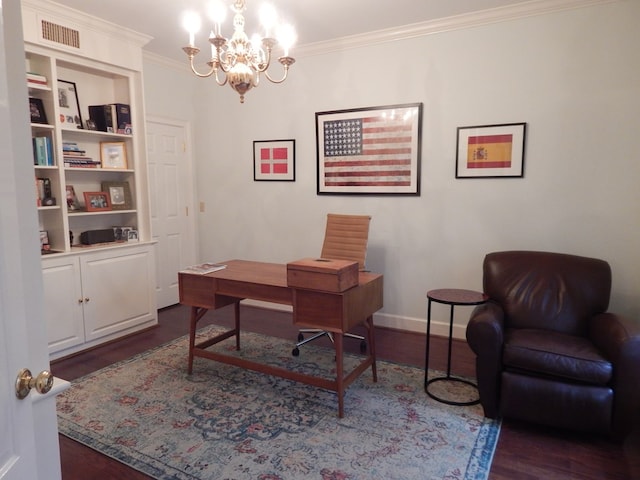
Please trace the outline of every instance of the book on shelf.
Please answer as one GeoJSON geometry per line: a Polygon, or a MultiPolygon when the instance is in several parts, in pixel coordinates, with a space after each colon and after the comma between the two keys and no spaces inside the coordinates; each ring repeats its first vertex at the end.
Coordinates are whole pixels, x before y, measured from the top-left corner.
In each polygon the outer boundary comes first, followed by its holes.
{"type": "Polygon", "coordinates": [[[51,166],[55,165],[54,159],[53,148],[51,140],[49,137],[32,137],[34,160],[34,165],[43,166],[51,166]]]}
{"type": "Polygon", "coordinates": [[[97,130],[122,134],[131,134],[132,130],[130,108],[129,104],[116,103],[111,104],[99,105],[93,105],[89,106],[89,114],[91,119],[95,122],[97,130]]]}
{"type": "Polygon", "coordinates": [[[204,263],[190,266],[180,271],[180,273],[201,274],[203,275],[206,274],[221,270],[226,268],[226,264],[222,264],[206,262],[208,263],[204,263]]]}
{"type": "Polygon", "coordinates": [[[28,84],[32,84],[36,85],[45,86],[48,84],[47,81],[47,77],[43,75],[33,72],[27,72],[26,75],[27,80],[28,84]]]}

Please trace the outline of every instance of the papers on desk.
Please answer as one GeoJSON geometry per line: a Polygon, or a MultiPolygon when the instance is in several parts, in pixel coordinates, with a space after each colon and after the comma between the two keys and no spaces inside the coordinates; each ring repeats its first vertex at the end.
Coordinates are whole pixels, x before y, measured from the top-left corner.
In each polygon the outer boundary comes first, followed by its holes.
{"type": "Polygon", "coordinates": [[[186,268],[180,271],[180,273],[201,274],[206,274],[227,268],[225,264],[207,263],[201,263],[203,264],[194,265],[186,268]]]}

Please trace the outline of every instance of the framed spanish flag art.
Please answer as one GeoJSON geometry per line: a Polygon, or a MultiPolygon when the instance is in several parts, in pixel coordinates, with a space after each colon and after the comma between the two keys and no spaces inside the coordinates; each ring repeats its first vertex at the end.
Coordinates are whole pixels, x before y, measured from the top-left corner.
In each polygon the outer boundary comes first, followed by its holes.
{"type": "Polygon", "coordinates": [[[505,177],[520,178],[524,176],[524,160],[526,129],[526,123],[511,123],[509,124],[458,127],[457,136],[456,178],[492,178],[505,177]]]}

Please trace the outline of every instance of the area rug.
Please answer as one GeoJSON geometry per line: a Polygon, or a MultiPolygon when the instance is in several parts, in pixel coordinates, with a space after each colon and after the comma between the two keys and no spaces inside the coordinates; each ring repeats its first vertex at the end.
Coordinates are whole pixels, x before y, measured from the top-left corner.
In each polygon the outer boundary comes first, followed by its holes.
{"type": "MultiPolygon", "coordinates": [[[[484,418],[480,406],[458,407],[445,405],[429,398],[423,391],[424,370],[378,360],[378,383],[373,383],[370,369],[362,374],[345,392],[345,418],[338,418],[336,393],[196,357],[192,376],[186,373],[188,343],[186,336],[174,341],[76,380],[69,389],[57,398],[59,432],[156,479],[274,480],[301,479],[337,480],[448,479],[486,480],[501,427],[500,423],[484,418]]],[[[243,332],[241,355],[288,368],[330,377],[335,366],[332,351],[307,344],[298,358],[291,355],[291,341],[243,332]]],[[[441,393],[463,400],[471,394],[455,384],[441,393]]],[[[214,347],[233,353],[235,343],[232,339],[214,347]]],[[[222,327],[212,326],[201,330],[207,337],[222,327]]],[[[357,358],[347,355],[345,366],[357,358]]]]}

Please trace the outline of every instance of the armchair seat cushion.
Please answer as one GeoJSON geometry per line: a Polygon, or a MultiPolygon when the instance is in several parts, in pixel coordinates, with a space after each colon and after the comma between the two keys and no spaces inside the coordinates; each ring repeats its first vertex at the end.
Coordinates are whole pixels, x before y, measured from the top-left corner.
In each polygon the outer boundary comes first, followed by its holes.
{"type": "Polygon", "coordinates": [[[529,329],[506,329],[503,356],[503,362],[507,370],[523,371],[540,376],[560,378],[572,382],[594,385],[606,385],[612,380],[613,366],[598,350],[588,338],[564,334],[547,330],[529,329]]]}

